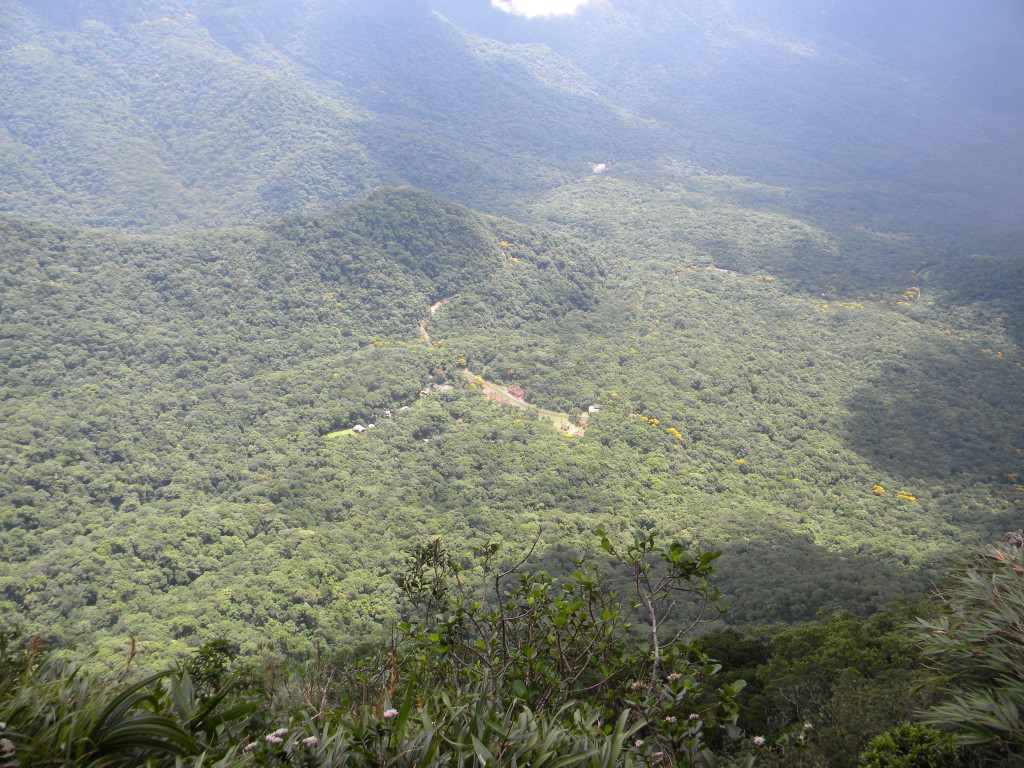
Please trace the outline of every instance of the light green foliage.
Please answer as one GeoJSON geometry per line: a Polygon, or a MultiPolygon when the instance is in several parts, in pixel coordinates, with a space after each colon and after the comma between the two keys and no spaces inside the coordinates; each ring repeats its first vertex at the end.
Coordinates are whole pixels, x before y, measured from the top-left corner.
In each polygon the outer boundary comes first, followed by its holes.
{"type": "Polygon", "coordinates": [[[860,764],[868,768],[946,768],[955,764],[955,748],[950,738],[946,735],[933,729],[918,725],[905,724],[872,739],[870,747],[860,758],[860,764]]]}
{"type": "MultiPolygon", "coordinates": [[[[859,619],[924,586],[952,553],[1019,525],[1024,394],[1018,233],[1005,234],[1020,174],[1013,78],[997,76],[1006,104],[934,73],[963,70],[960,45],[933,45],[976,19],[953,5],[878,4],[877,14],[803,13],[784,1],[591,3],[572,20],[520,22],[483,2],[134,0],[118,3],[8,0],[0,11],[0,211],[52,222],[0,221],[0,631],[11,623],[109,671],[133,641],[140,670],[173,670],[142,685],[56,670],[24,687],[9,675],[1,688],[28,731],[56,738],[92,727],[120,695],[119,715],[166,729],[161,743],[136,743],[126,761],[181,759],[183,766],[378,761],[661,763],[660,749],[695,764],[754,758],[727,738],[741,697],[761,761],[847,763],[878,733],[932,702],[893,611],[859,619]],[[462,582],[408,626],[422,680],[456,682],[403,708],[400,721],[380,717],[410,671],[384,656],[408,586],[394,576],[411,549],[462,582]],[[718,593],[704,580],[714,565],[732,627],[777,621],[812,623],[746,635],[709,635],[702,653],[683,640],[694,621],[717,617],[718,593]],[[304,724],[274,743],[269,720],[214,717],[259,698],[270,713],[315,727],[322,751],[310,752],[304,724]],[[640,530],[635,542],[607,540],[608,572],[575,562],[591,530],[640,530]],[[481,582],[509,550],[545,530],[530,570],[481,582]],[[464,382],[463,372],[524,390],[527,408],[501,407],[464,382]],[[552,413],[581,414],[594,406],[584,437],[568,439],[541,420],[552,413]],[[479,551],[474,567],[421,547],[440,537],[455,551],[479,551]],[[222,688],[230,668],[254,675],[248,693],[222,688]],[[522,220],[487,217],[402,184],[522,220]],[[236,725],[260,748],[241,754],[236,725]],[[669,605],[689,612],[663,623],[669,605]],[[680,543],[661,548],[650,530],[680,543]],[[61,226],[111,227],[129,235],[61,226]]],[[[1012,739],[1018,701],[954,641],[987,614],[958,592],[940,651],[954,697],[935,712],[973,726],[971,739],[1012,739]]]]}
{"type": "MultiPolygon", "coordinates": [[[[284,644],[334,621],[374,622],[393,610],[381,595],[365,601],[388,561],[355,563],[321,553],[355,537],[335,527],[343,499],[375,492],[365,481],[380,469],[375,447],[362,446],[345,461],[320,435],[374,420],[397,426],[402,407],[416,404],[423,386],[445,386],[445,356],[416,340],[415,328],[427,305],[451,290],[450,279],[466,291],[500,261],[496,222],[408,190],[383,192],[356,208],[326,219],[282,222],[276,230],[229,232],[166,243],[128,242],[5,221],[5,392],[3,450],[4,486],[1,588],[9,621],[28,621],[51,637],[136,634],[144,644],[163,635],[232,634],[242,621],[284,644]],[[192,592],[195,581],[204,581],[201,616],[172,594],[192,592]],[[345,473],[344,485],[321,475],[325,462],[345,473]],[[314,501],[308,493],[325,484],[332,491],[314,501]],[[159,592],[169,601],[155,607],[151,598],[159,592]],[[341,599],[350,589],[361,594],[360,600],[341,599]],[[39,574],[62,572],[49,581],[28,573],[39,574]]],[[[577,272],[590,276],[597,268],[580,249],[550,236],[542,241],[552,250],[520,252],[559,261],[537,282],[538,312],[559,311],[581,297],[577,272]]],[[[394,438],[404,453],[451,420],[428,405],[410,416],[394,438]]],[[[112,654],[122,640],[97,645],[112,654]]],[[[524,241],[529,230],[511,224],[524,241]]]]}

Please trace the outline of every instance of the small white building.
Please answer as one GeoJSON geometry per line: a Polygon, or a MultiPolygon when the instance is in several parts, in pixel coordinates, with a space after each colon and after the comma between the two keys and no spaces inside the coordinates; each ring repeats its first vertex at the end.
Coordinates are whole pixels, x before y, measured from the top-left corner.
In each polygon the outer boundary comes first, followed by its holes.
{"type": "Polygon", "coordinates": [[[352,431],[356,433],[360,433],[360,434],[366,431],[366,428],[360,424],[356,424],[352,429],[352,431]]]}
{"type": "Polygon", "coordinates": [[[590,405],[588,409],[588,414],[592,414],[596,413],[600,411],[600,406],[596,405],[590,405]]]}

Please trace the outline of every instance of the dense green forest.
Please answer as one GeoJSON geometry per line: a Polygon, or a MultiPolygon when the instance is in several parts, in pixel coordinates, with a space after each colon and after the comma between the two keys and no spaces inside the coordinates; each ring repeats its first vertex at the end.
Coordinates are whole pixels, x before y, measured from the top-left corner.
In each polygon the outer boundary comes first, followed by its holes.
{"type": "Polygon", "coordinates": [[[132,0],[12,0],[0,11],[0,765],[207,765],[957,766],[1016,765],[1021,759],[1021,535],[1024,503],[1024,327],[1019,207],[1022,198],[1019,12],[996,0],[974,15],[952,5],[765,1],[586,3],[575,15],[525,20],[480,0],[132,0]]]}
{"type": "Polygon", "coordinates": [[[718,569],[731,602],[728,622],[811,620],[822,606],[871,613],[899,595],[915,594],[961,545],[987,542],[1019,520],[1022,427],[1017,419],[1024,375],[1013,340],[981,317],[900,294],[829,300],[787,290],[782,278],[652,258],[642,270],[598,258],[583,245],[404,190],[380,190],[364,202],[330,214],[169,240],[129,239],[5,221],[4,529],[2,591],[6,615],[52,640],[70,636],[95,648],[118,648],[127,634],[146,642],[170,635],[185,647],[215,634],[307,652],[317,640],[335,646],[384,631],[394,597],[390,573],[413,543],[437,535],[472,544],[496,535],[518,542],[541,535],[543,556],[562,562],[597,526],[640,527],[726,550],[718,569]],[[582,438],[568,439],[534,412],[490,402],[462,372],[522,388],[527,403],[573,415],[598,405],[582,438]],[[362,436],[346,430],[372,422],[376,428],[362,436]],[[418,325],[429,317],[429,345],[418,325]]]}

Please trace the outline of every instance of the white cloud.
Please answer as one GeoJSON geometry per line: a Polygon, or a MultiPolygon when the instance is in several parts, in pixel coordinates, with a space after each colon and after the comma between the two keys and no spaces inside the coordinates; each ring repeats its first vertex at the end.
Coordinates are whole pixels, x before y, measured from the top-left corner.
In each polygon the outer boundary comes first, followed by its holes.
{"type": "Polygon", "coordinates": [[[587,4],[592,0],[490,0],[493,6],[503,11],[525,17],[529,19],[540,17],[550,17],[560,15],[573,15],[581,7],[587,4]]]}

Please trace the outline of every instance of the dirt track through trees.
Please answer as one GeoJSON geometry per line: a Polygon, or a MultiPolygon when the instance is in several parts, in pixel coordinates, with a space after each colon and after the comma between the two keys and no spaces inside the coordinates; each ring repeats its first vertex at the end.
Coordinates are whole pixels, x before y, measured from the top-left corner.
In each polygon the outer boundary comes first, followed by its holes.
{"type": "MultiPolygon", "coordinates": [[[[485,397],[494,401],[514,406],[524,410],[534,410],[541,419],[549,422],[568,436],[582,437],[585,433],[588,414],[584,413],[575,419],[569,414],[542,409],[510,393],[507,388],[476,375],[467,369],[462,369],[462,377],[469,385],[480,388],[485,397]]],[[[425,343],[432,344],[428,329],[430,320],[443,305],[450,301],[452,296],[435,303],[429,307],[429,314],[420,321],[419,328],[421,336],[425,343]]]]}

